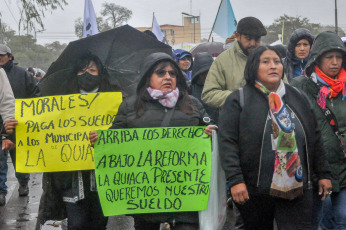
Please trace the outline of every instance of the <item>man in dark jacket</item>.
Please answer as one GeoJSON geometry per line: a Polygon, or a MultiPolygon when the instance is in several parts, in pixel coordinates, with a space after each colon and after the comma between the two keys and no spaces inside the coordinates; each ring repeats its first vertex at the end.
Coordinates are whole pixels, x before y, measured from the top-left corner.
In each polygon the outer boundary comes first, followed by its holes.
{"type": "MultiPolygon", "coordinates": [[[[0,44],[0,66],[4,69],[6,73],[13,91],[14,97],[18,99],[28,98],[35,97],[39,96],[39,89],[37,85],[37,80],[32,76],[23,68],[19,67],[13,63],[14,59],[10,48],[6,45],[0,44]]],[[[17,173],[16,171],[16,176],[20,185],[18,191],[20,196],[27,196],[29,192],[28,183],[30,175],[26,173],[17,173]]],[[[8,168],[7,162],[7,150],[0,150],[2,151],[6,151],[0,154],[5,156],[3,160],[7,163],[1,164],[0,175],[6,176],[8,168]]],[[[15,149],[10,151],[11,159],[15,168],[16,157],[16,153],[15,149]]],[[[7,188],[5,184],[6,180],[0,185],[1,190],[6,190],[7,188]]]]}

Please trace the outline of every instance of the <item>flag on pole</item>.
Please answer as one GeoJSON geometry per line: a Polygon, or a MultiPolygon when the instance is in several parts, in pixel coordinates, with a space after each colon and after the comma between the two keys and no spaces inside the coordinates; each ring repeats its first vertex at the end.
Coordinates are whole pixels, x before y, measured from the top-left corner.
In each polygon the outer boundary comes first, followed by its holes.
{"type": "Polygon", "coordinates": [[[222,0],[222,1],[219,8],[218,13],[215,20],[214,25],[212,30],[220,36],[225,39],[231,36],[236,30],[237,22],[231,5],[230,0],[222,0]]]}
{"type": "Polygon", "coordinates": [[[96,21],[96,17],[92,2],[91,0],[85,0],[84,17],[83,34],[83,38],[87,37],[88,36],[94,35],[98,33],[97,23],[96,21]]]}
{"type": "Polygon", "coordinates": [[[153,15],[153,18],[152,31],[160,42],[162,42],[163,41],[165,36],[164,35],[162,31],[161,30],[160,26],[157,21],[155,15],[153,15]]]}

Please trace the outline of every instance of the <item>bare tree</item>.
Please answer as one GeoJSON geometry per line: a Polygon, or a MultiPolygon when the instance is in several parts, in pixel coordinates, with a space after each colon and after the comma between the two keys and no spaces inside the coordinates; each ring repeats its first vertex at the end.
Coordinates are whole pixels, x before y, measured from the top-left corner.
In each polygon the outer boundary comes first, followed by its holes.
{"type": "Polygon", "coordinates": [[[112,28],[115,28],[119,26],[123,25],[123,23],[128,21],[131,17],[132,15],[132,11],[124,7],[117,5],[113,3],[109,3],[105,2],[107,3],[103,3],[103,10],[101,11],[101,15],[108,18],[105,19],[106,22],[111,24],[112,28]]]}
{"type": "Polygon", "coordinates": [[[318,23],[312,23],[308,18],[300,16],[293,17],[285,14],[284,15],[279,17],[280,18],[275,19],[273,23],[267,27],[266,26],[267,32],[267,36],[262,39],[262,42],[266,44],[270,44],[278,40],[278,34],[282,34],[282,28],[284,28],[284,32],[283,39],[284,44],[287,44],[289,40],[291,35],[294,31],[295,30],[299,28],[305,28],[311,31],[312,34],[318,34],[318,32],[321,27],[322,26],[318,23]]]}
{"type": "MultiPolygon", "coordinates": [[[[124,7],[116,5],[117,4],[111,3],[103,3],[103,8],[101,12],[102,17],[98,17],[96,18],[98,30],[99,32],[103,32],[117,27],[128,21],[131,17],[132,15],[132,11],[124,7]]],[[[75,20],[75,33],[77,37],[82,38],[83,36],[83,21],[80,17],[75,20]]]]}
{"type": "Polygon", "coordinates": [[[33,30],[35,31],[37,30],[37,26],[41,28],[42,30],[44,29],[44,25],[42,19],[48,11],[50,13],[58,8],[59,8],[63,9],[63,6],[67,5],[67,1],[65,0],[19,0],[18,3],[19,8],[20,12],[20,19],[18,23],[18,29],[20,34],[21,27],[22,28],[28,32],[33,30]]]}
{"type": "MultiPolygon", "coordinates": [[[[99,32],[103,32],[112,29],[112,28],[108,23],[104,21],[102,17],[97,17],[96,19],[98,30],[99,32]]],[[[81,17],[80,17],[75,20],[75,33],[78,38],[82,38],[83,36],[83,21],[81,17]]]]}

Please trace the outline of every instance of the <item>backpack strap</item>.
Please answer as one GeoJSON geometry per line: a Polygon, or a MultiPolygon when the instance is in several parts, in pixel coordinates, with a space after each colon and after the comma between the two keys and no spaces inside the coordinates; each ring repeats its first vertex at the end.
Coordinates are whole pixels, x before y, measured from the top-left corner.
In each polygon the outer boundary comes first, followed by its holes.
{"type": "Polygon", "coordinates": [[[244,105],[244,93],[243,88],[239,88],[240,103],[241,109],[243,109],[244,105]]]}

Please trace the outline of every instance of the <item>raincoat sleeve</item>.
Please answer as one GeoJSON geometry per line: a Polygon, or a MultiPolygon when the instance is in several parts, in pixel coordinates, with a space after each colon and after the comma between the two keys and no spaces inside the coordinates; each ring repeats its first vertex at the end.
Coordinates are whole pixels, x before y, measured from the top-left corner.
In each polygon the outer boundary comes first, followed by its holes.
{"type": "Polygon", "coordinates": [[[201,103],[198,99],[192,96],[189,97],[192,99],[193,103],[195,106],[195,107],[199,114],[200,118],[200,124],[198,125],[210,125],[215,123],[213,122],[206,122],[207,120],[211,120],[210,116],[207,113],[205,109],[201,103]],[[208,119],[205,119],[206,118],[208,119]]]}
{"type": "Polygon", "coordinates": [[[220,112],[219,121],[219,128],[218,132],[219,138],[219,147],[220,159],[222,163],[222,166],[225,171],[226,177],[228,179],[230,187],[241,183],[245,183],[240,163],[239,138],[239,125],[240,119],[241,109],[239,101],[239,93],[234,93],[228,97],[225,103],[220,112]]]}
{"type": "Polygon", "coordinates": [[[128,128],[127,121],[127,112],[128,114],[127,105],[127,100],[124,100],[121,104],[118,109],[118,111],[113,122],[112,127],[111,125],[110,129],[117,129],[128,128]]]}
{"type": "Polygon", "coordinates": [[[1,86],[0,93],[0,114],[2,118],[4,123],[10,119],[14,119],[15,111],[15,100],[12,89],[6,74],[4,70],[0,68],[0,88],[1,86]]]}
{"type": "Polygon", "coordinates": [[[226,89],[226,79],[224,71],[221,64],[223,62],[220,62],[216,59],[213,63],[209,71],[206,79],[201,97],[203,102],[212,107],[219,108],[221,108],[224,103],[226,99],[232,92],[231,90],[226,89]]]}

